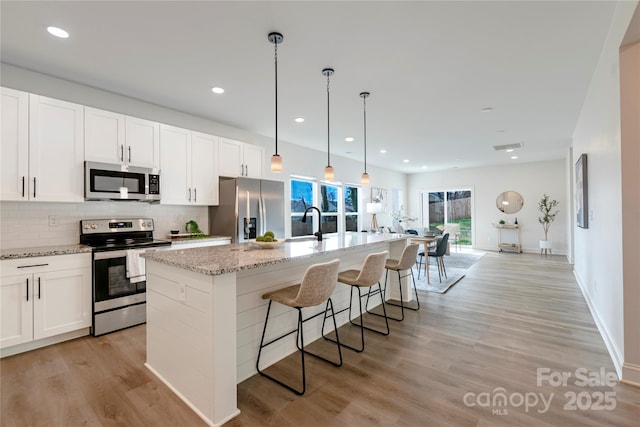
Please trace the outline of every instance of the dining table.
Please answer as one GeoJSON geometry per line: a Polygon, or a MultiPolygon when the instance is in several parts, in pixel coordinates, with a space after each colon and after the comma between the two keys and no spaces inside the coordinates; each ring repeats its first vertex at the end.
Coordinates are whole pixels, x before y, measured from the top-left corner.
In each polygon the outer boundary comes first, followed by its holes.
{"type": "Polygon", "coordinates": [[[412,243],[417,243],[423,245],[425,260],[424,264],[425,266],[425,272],[427,280],[427,284],[429,284],[430,280],[428,264],[428,257],[427,253],[432,246],[437,240],[438,236],[412,236],[410,239],[412,243]]]}

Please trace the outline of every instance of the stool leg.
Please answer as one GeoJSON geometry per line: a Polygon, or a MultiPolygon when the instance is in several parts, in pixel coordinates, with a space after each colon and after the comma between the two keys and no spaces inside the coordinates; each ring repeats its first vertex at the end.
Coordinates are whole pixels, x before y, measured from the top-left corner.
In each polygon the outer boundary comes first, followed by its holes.
{"type": "MultiPolygon", "coordinates": [[[[382,331],[364,326],[363,317],[362,300],[363,296],[359,286],[351,286],[349,312],[349,322],[353,325],[360,328],[360,347],[358,348],[341,342],[340,345],[348,348],[354,351],[359,352],[363,352],[365,347],[364,340],[364,329],[384,335],[389,335],[390,331],[385,307],[384,299],[382,297],[383,316],[385,319],[386,331],[382,331]],[[355,323],[351,317],[353,296],[353,292],[354,288],[357,288],[358,294],[359,311],[360,323],[355,323]]],[[[379,290],[378,292],[382,293],[381,284],[378,281],[379,290]]],[[[330,338],[324,337],[330,341],[337,342],[330,338]]]]}
{"type": "Polygon", "coordinates": [[[277,383],[298,395],[303,395],[306,390],[306,376],[304,358],[304,345],[302,331],[302,316],[301,309],[297,307],[298,313],[298,324],[296,338],[296,346],[298,341],[298,337],[300,337],[302,344],[301,358],[302,372],[302,389],[299,390],[260,370],[259,365],[262,349],[276,341],[289,335],[291,333],[288,333],[265,344],[264,343],[264,339],[266,332],[269,315],[272,302],[270,299],[269,303],[261,340],[258,356],[256,363],[256,369],[260,375],[265,377],[277,383]]]}

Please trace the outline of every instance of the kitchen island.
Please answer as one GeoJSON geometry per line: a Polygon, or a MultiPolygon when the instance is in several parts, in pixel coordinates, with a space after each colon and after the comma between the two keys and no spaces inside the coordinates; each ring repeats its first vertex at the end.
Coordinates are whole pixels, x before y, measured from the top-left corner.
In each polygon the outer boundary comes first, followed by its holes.
{"type": "MultiPolygon", "coordinates": [[[[367,254],[387,250],[392,258],[399,258],[409,236],[398,234],[347,233],[328,237],[320,242],[309,239],[286,241],[272,249],[262,249],[251,243],[243,243],[146,254],[147,284],[147,367],[166,384],[209,425],[221,425],[238,414],[236,384],[256,374],[255,363],[267,305],[261,297],[265,292],[298,283],[309,265],[339,258],[341,270],[360,268],[367,254]]],[[[282,307],[274,307],[267,337],[296,328],[295,311],[282,307]]],[[[265,365],[270,365],[297,350],[293,337],[269,348],[263,355],[265,365]]],[[[322,315],[305,324],[305,341],[310,342],[321,336],[322,315]]],[[[349,288],[338,284],[332,298],[337,311],[349,305],[349,288]]],[[[324,306],[304,309],[306,317],[324,310],[324,306]]],[[[339,326],[348,322],[347,313],[343,312],[337,318],[339,326]]],[[[398,288],[391,281],[398,278],[390,274],[389,290],[398,288]]]]}

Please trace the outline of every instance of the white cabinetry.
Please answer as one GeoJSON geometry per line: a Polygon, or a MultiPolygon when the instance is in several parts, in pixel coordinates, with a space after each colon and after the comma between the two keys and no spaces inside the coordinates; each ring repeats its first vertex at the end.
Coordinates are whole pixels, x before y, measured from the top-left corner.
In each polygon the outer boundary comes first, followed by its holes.
{"type": "MultiPolygon", "coordinates": [[[[37,257],[2,261],[2,277],[0,281],[0,349],[34,342],[47,338],[91,327],[91,255],[87,253],[44,257],[37,257]]],[[[52,343],[56,341],[41,341],[41,345],[37,344],[12,351],[3,351],[2,356],[52,343]]]]}
{"type": "Polygon", "coordinates": [[[0,200],[28,200],[28,185],[29,175],[28,170],[29,140],[28,136],[29,128],[29,93],[1,87],[2,100],[1,105],[1,159],[2,163],[0,200]]]}
{"type": "Polygon", "coordinates": [[[218,167],[220,176],[237,177],[239,176],[244,177],[261,178],[263,165],[264,151],[261,147],[221,137],[220,136],[218,144],[218,167]]]}
{"type": "Polygon", "coordinates": [[[218,204],[218,176],[216,162],[217,137],[167,125],[160,125],[161,139],[161,180],[162,204],[185,205],[200,205],[205,206],[218,204]]]}
{"type": "Polygon", "coordinates": [[[159,124],[158,123],[121,114],[97,109],[85,106],[85,160],[107,163],[112,163],[158,169],[160,162],[159,124]]]}
{"type": "Polygon", "coordinates": [[[83,106],[59,100],[2,88],[2,200],[26,200],[52,202],[83,202],[83,151],[84,131],[83,106]]]}

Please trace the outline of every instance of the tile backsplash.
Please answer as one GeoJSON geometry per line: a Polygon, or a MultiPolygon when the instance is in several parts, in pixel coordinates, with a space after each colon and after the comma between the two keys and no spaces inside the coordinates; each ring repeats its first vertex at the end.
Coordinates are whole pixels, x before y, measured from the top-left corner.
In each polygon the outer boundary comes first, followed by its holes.
{"type": "Polygon", "coordinates": [[[155,227],[154,237],[160,239],[167,238],[171,229],[184,230],[185,223],[190,220],[196,220],[204,233],[208,232],[208,207],[180,206],[151,204],[140,202],[120,202],[89,201],[80,203],[0,202],[0,245],[2,249],[58,245],[75,244],[79,242],[79,223],[82,219],[105,218],[116,217],[120,218],[141,217],[154,219],[155,227]]]}

